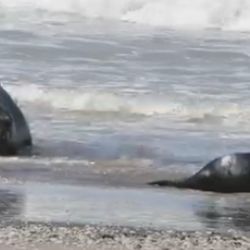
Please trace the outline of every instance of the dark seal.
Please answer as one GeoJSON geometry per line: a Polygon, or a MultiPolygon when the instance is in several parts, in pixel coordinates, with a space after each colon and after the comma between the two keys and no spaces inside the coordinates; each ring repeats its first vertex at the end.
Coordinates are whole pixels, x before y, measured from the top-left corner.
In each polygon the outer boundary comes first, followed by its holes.
{"type": "Polygon", "coordinates": [[[23,148],[28,148],[32,145],[32,141],[30,131],[27,123],[22,112],[7,92],[0,85],[0,155],[15,155],[19,153],[23,148]]]}
{"type": "Polygon", "coordinates": [[[205,165],[202,169],[192,176],[186,179],[178,181],[164,180],[151,182],[150,185],[167,186],[181,188],[197,189],[198,190],[218,192],[224,193],[243,192],[250,192],[250,153],[236,153],[217,158],[205,165]]]}

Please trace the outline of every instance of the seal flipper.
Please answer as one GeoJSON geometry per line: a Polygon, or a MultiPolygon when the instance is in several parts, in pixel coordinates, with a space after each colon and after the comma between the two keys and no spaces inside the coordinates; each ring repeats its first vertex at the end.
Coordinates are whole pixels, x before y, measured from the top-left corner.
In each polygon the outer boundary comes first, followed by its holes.
{"type": "Polygon", "coordinates": [[[184,179],[178,180],[162,180],[150,182],[147,184],[151,185],[163,187],[169,187],[184,188],[193,189],[208,190],[212,190],[213,184],[216,179],[215,177],[215,180],[208,178],[207,179],[207,174],[203,171],[204,172],[199,171],[199,172],[192,176],[184,179]]]}

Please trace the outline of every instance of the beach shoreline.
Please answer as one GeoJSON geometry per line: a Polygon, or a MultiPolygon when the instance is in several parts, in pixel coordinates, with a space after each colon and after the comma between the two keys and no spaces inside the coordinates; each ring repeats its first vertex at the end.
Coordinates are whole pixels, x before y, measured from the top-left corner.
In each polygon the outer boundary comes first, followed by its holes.
{"type": "Polygon", "coordinates": [[[142,228],[118,226],[94,225],[75,225],[28,223],[21,223],[14,225],[8,225],[0,227],[0,249],[7,250],[29,249],[46,250],[60,250],[69,249],[73,250],[84,249],[88,250],[101,249],[132,250],[145,249],[156,250],[179,249],[250,249],[250,240],[246,233],[233,231],[224,232],[208,231],[186,231],[162,230],[151,228],[142,228]]]}

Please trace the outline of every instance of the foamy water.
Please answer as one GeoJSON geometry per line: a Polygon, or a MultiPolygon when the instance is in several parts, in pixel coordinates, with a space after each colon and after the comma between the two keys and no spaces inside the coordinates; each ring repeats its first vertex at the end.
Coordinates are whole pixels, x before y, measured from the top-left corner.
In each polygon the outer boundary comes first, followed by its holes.
{"type": "Polygon", "coordinates": [[[0,2],[0,52],[1,78],[4,86],[20,105],[28,119],[34,139],[36,156],[42,161],[50,159],[51,165],[56,160],[62,159],[69,162],[90,161],[134,160],[150,162],[153,169],[158,167],[164,169],[175,164],[181,168],[188,168],[191,163],[197,168],[214,157],[231,152],[249,150],[250,89],[249,56],[250,2],[241,0],[219,1],[197,0],[187,2],[183,0],[135,0],[64,0],[60,1],[4,0],[0,2]]]}
{"type": "Polygon", "coordinates": [[[0,7],[5,11],[28,11],[33,12],[35,10],[61,13],[60,12],[77,14],[89,18],[106,18],[118,20],[151,25],[184,28],[216,28],[234,30],[249,30],[250,18],[249,19],[250,9],[250,3],[246,0],[221,0],[217,1],[201,0],[193,0],[190,2],[183,0],[124,0],[73,0],[50,1],[46,0],[37,1],[33,0],[3,0],[0,7]]]}

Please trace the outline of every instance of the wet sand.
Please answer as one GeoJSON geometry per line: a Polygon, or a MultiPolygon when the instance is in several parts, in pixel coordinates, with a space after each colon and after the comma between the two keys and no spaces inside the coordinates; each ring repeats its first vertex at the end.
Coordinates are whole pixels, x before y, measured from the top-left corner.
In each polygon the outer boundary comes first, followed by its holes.
{"type": "MultiPolygon", "coordinates": [[[[40,193],[35,191],[39,185],[41,194],[36,199],[30,198],[28,193],[26,199],[16,197],[12,190],[2,191],[1,196],[5,198],[4,206],[7,217],[5,224],[0,224],[0,250],[19,250],[23,249],[52,250],[78,250],[82,249],[91,250],[136,250],[140,249],[151,250],[186,249],[184,250],[199,249],[250,249],[249,224],[247,216],[249,210],[242,216],[232,202],[235,197],[227,196],[228,201],[233,206],[227,205],[235,213],[234,217],[226,208],[227,203],[218,204],[218,211],[213,210],[201,211],[198,217],[187,212],[186,207],[181,210],[176,210],[181,204],[176,200],[177,205],[176,209],[168,208],[167,202],[171,200],[168,192],[164,193],[160,192],[160,197],[166,197],[166,202],[155,206],[148,205],[152,214],[144,214],[142,207],[138,206],[135,215],[124,205],[129,202],[128,197],[138,199],[145,190],[122,190],[118,190],[118,195],[124,195],[125,202],[117,206],[117,200],[112,190],[103,189],[100,195],[104,195],[103,200],[110,205],[106,207],[101,204],[97,188],[91,187],[73,187],[73,191],[68,186],[54,187],[50,185],[43,188],[41,182],[37,187],[34,183],[27,185],[36,197],[40,193]],[[86,197],[78,204],[72,200],[63,199],[59,189],[63,189],[65,194],[76,195],[75,199],[86,197]],[[44,199],[48,196],[48,191],[54,192],[62,198],[53,201],[44,199]],[[90,206],[88,211],[83,203],[90,205],[91,202],[86,194],[95,195],[95,207],[90,206]],[[124,209],[119,216],[113,208],[119,207],[124,209]],[[72,208],[75,214],[77,223],[73,223],[74,219],[69,212],[72,208]],[[171,217],[171,213],[181,213],[179,217],[171,217]],[[81,192],[87,192],[83,197],[79,196],[77,189],[81,192]],[[156,208],[163,207],[162,214],[156,208]],[[85,221],[95,221],[95,224],[89,224],[85,221]],[[148,221],[157,221],[149,226],[148,221]],[[114,203],[107,199],[110,195],[114,203]],[[162,220],[162,230],[158,227],[162,220]],[[46,219],[55,222],[45,223],[46,219]],[[69,210],[64,214],[65,206],[69,210]],[[109,212],[113,219],[105,214],[109,212]],[[109,226],[108,221],[116,226],[109,226]],[[77,216],[77,209],[81,210],[77,216]],[[134,219],[131,224],[130,218],[134,219]],[[130,192],[135,194],[134,198],[130,192]],[[138,224],[143,224],[139,228],[138,224]],[[209,231],[209,227],[214,228],[209,231]],[[220,209],[223,210],[220,215],[220,209]]],[[[191,204],[197,203],[201,206],[201,200],[197,199],[196,195],[203,196],[202,192],[190,194],[183,192],[179,194],[186,205],[190,199],[191,204]]],[[[218,195],[210,194],[212,199],[227,199],[218,195]]],[[[157,191],[150,196],[158,197],[157,191]]],[[[1,210],[1,219],[5,218],[1,210]]],[[[241,196],[242,201],[247,198],[241,196]]],[[[140,199],[145,200],[144,195],[140,199]]],[[[179,196],[174,194],[175,199],[179,196]]],[[[133,211],[137,207],[132,207],[133,211]]],[[[207,203],[202,204],[206,207],[207,203]]]]}
{"type": "Polygon", "coordinates": [[[50,250],[62,250],[67,249],[74,250],[83,249],[90,250],[105,249],[124,250],[153,249],[157,250],[178,249],[238,249],[250,249],[250,240],[248,236],[234,232],[221,233],[188,231],[184,232],[176,231],[169,231],[148,229],[125,227],[96,226],[92,225],[78,226],[72,226],[36,224],[27,224],[29,225],[9,226],[0,229],[0,249],[6,250],[25,249],[50,250]]]}
{"type": "Polygon", "coordinates": [[[250,201],[250,194],[237,194],[229,195],[187,190],[180,190],[168,188],[161,189],[149,187],[145,184],[148,178],[157,178],[151,172],[150,168],[145,167],[144,171],[138,170],[133,166],[125,172],[115,165],[106,167],[95,165],[87,165],[85,168],[80,164],[71,168],[60,163],[47,166],[39,163],[35,166],[24,159],[22,164],[15,165],[15,159],[9,160],[0,167],[1,178],[0,193],[0,250],[36,249],[41,250],[62,250],[66,249],[75,250],[82,249],[91,250],[101,249],[106,250],[124,250],[143,249],[148,250],[187,249],[250,249],[250,241],[248,233],[250,229],[250,219],[249,215],[250,201]]]}
{"type": "Polygon", "coordinates": [[[155,169],[150,160],[131,160],[123,159],[119,160],[93,162],[78,160],[57,159],[46,159],[37,157],[29,158],[10,157],[6,158],[1,158],[0,173],[0,183],[7,182],[14,183],[24,183],[29,181],[58,184],[81,185],[79,186],[90,185],[99,186],[101,185],[130,187],[133,186],[139,187],[140,186],[147,187],[146,183],[163,178],[180,179],[190,176],[192,172],[183,169],[182,165],[179,166],[174,164],[166,169],[155,169]]]}

